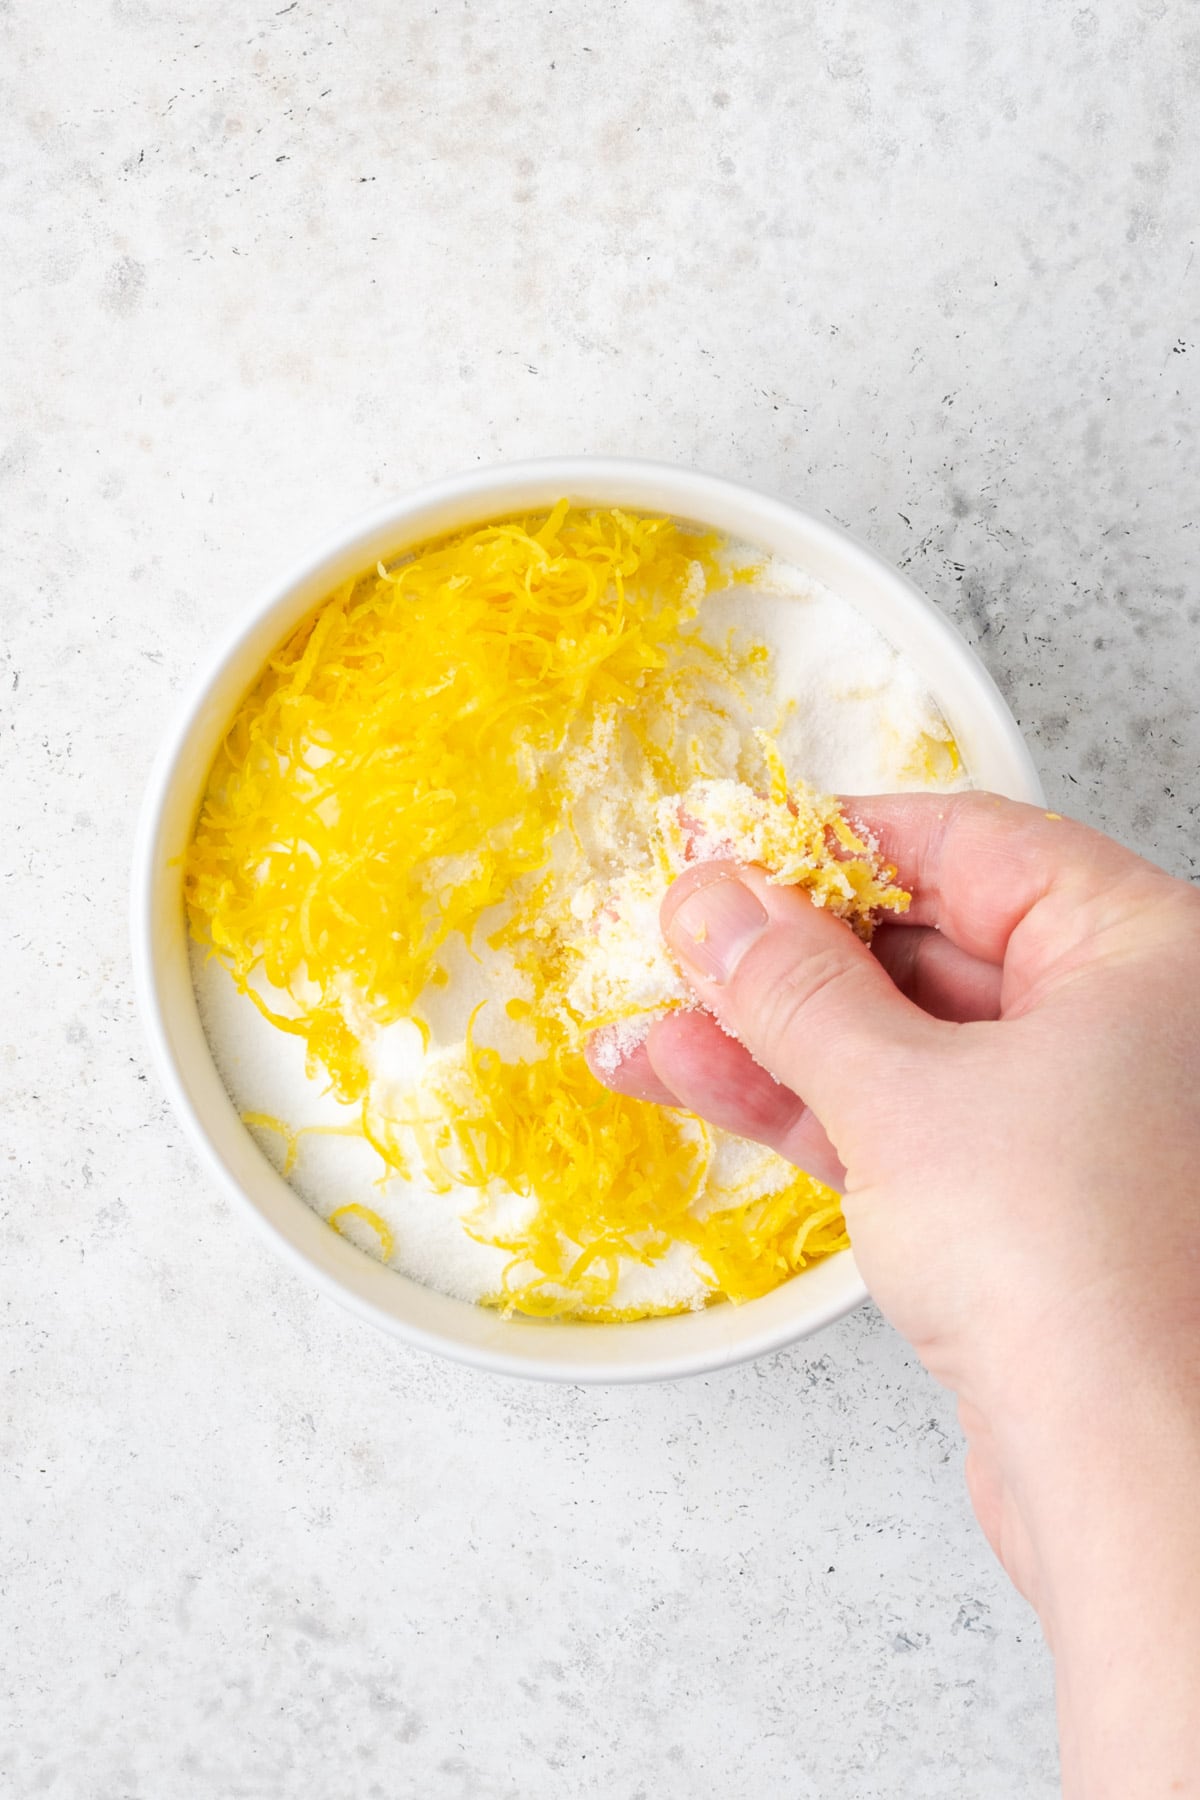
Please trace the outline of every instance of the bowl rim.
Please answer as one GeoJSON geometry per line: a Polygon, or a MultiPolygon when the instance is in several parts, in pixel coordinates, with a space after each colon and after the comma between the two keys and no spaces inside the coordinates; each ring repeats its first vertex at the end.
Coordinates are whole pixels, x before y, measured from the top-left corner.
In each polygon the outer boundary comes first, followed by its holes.
{"type": "MultiPolygon", "coordinates": [[[[614,1327],[542,1321],[496,1321],[498,1339],[513,1329],[537,1334],[503,1342],[452,1334],[394,1308],[401,1284],[425,1297],[432,1291],[346,1245],[278,1176],[242,1126],[243,1138],[292,1204],[333,1240],[317,1257],[302,1219],[282,1202],[269,1209],[253,1195],[215,1143],[184,1078],[158,976],[156,905],[165,817],[184,758],[213,689],[274,611],[374,538],[387,531],[421,542],[421,518],[454,506],[484,521],[520,509],[499,504],[488,510],[488,496],[525,483],[558,490],[673,488],[679,503],[646,507],[702,522],[726,506],[748,506],[768,525],[803,530],[834,555],[857,563],[867,579],[891,590],[972,684],[1002,742],[1022,797],[1044,805],[1041,782],[1022,734],[988,669],[945,614],[902,573],[839,524],[754,486],[667,463],[634,458],[553,456],[475,468],[394,496],[336,529],[270,581],[236,616],[186,692],[156,754],[140,811],[132,856],[130,929],[134,982],[141,1021],[167,1096],[201,1162],[290,1263],[326,1293],[360,1316],[415,1346],[494,1373],[568,1382],[619,1384],[672,1379],[707,1373],[781,1349],[843,1317],[869,1297],[849,1250],[804,1273],[810,1304],[799,1314],[777,1304],[793,1282],[754,1302],[614,1327]],[[700,1345],[671,1347],[670,1330],[697,1319],[715,1322],[700,1345]],[[750,1319],[755,1307],[769,1314],[756,1329],[721,1330],[720,1314],[750,1319]],[[817,1297],[818,1275],[836,1270],[833,1292],[817,1297]],[[592,1354],[611,1333],[624,1355],[592,1354]],[[643,1354],[628,1355],[635,1331],[643,1354]],[[390,1284],[376,1294],[376,1275],[390,1284]]],[[[448,1303],[477,1317],[483,1310],[469,1302],[448,1303]]],[[[611,500],[602,503],[644,507],[641,499],[611,500]]]]}

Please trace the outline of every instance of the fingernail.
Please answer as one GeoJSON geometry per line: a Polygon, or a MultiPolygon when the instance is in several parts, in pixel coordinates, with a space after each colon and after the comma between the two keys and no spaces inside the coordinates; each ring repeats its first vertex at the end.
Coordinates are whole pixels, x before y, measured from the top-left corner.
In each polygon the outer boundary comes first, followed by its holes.
{"type": "Polygon", "coordinates": [[[699,974],[719,984],[728,983],[745,953],[767,928],[768,913],[753,893],[732,875],[723,875],[693,890],[677,907],[667,926],[668,941],[682,961],[699,974]]]}

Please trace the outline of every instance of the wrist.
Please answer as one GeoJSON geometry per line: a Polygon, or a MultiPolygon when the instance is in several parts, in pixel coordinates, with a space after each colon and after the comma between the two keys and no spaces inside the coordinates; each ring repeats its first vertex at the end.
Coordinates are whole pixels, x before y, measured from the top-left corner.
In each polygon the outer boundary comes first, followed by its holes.
{"type": "Polygon", "coordinates": [[[1145,1509],[1169,1506],[1176,1495],[1193,1505],[1200,1487],[1186,1488],[1200,1467],[1200,1331],[1195,1320],[1139,1319],[1132,1308],[1101,1333],[1072,1332],[1069,1343],[1036,1336],[1029,1353],[1010,1356],[1005,1377],[993,1383],[984,1409],[996,1455],[1034,1545],[1082,1555],[1092,1534],[1117,1536],[1126,1518],[1145,1509]]]}
{"type": "Polygon", "coordinates": [[[1200,1793],[1190,1785],[1195,1757],[1195,1697],[1200,1691],[1200,1545],[1196,1497],[1200,1492],[1200,1370],[1193,1331],[1186,1344],[1170,1334],[1155,1334],[1152,1341],[1090,1345],[1087,1356],[1051,1362],[1020,1403],[1013,1394],[989,1423],[1024,1561],[1023,1581],[1054,1655],[1063,1753],[1064,1793],[1094,1800],[1200,1793]]]}
{"type": "Polygon", "coordinates": [[[1122,1445],[1144,1438],[1158,1450],[1167,1434],[1187,1439],[1200,1421],[1200,1285],[1193,1279],[1176,1287],[1166,1281],[1158,1288],[1134,1298],[1113,1279],[1096,1285],[1088,1297],[1041,1305],[1007,1323],[987,1344],[986,1356],[959,1386],[960,1393],[981,1412],[1016,1470],[1024,1467],[1032,1486],[1061,1459],[1042,1456],[1048,1440],[1092,1463],[1120,1459],[1122,1445]]]}

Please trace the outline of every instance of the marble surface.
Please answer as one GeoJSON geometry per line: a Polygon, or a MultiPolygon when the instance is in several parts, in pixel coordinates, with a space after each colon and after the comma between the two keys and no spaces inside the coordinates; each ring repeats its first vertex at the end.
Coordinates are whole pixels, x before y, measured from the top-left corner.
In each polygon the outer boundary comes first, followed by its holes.
{"type": "Polygon", "coordinates": [[[1196,867],[1197,268],[1194,248],[1200,21],[1187,0],[1076,3],[805,0],[442,0],[441,4],[115,0],[101,9],[0,0],[0,520],[0,903],[7,990],[1,1025],[0,1793],[110,1799],[540,1800],[587,1793],[623,1800],[882,1800],[1053,1795],[1056,1780],[1049,1670],[1032,1617],[1008,1589],[968,1516],[952,1409],[871,1311],[784,1356],[709,1380],[632,1392],[539,1389],[485,1378],[405,1350],[345,1316],[271,1258],[196,1169],[146,1063],[125,952],[126,871],[136,805],[156,742],[215,637],[283,560],[381,496],[461,466],[558,450],[656,455],[750,480],[829,512],[904,565],[979,646],[1036,747],[1053,804],[1101,823],[1182,873],[1196,867]]]}

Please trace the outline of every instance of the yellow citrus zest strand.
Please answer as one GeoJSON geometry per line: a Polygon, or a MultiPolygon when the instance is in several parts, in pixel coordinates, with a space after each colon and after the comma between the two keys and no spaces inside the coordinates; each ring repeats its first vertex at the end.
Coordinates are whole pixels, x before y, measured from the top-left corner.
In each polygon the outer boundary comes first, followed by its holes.
{"type": "Polygon", "coordinates": [[[368,1225],[378,1237],[381,1259],[386,1262],[391,1260],[394,1250],[394,1238],[390,1228],[376,1211],[360,1203],[354,1202],[343,1205],[329,1215],[328,1223],[342,1236],[347,1236],[338,1221],[350,1217],[359,1219],[368,1225]]]}
{"type": "Polygon", "coordinates": [[[298,1152],[297,1131],[273,1115],[255,1111],[241,1112],[242,1123],[248,1127],[264,1130],[280,1137],[284,1142],[285,1154],[280,1172],[285,1178],[294,1169],[298,1152]]]}
{"type": "Polygon", "coordinates": [[[338,1125],[310,1125],[294,1128],[275,1116],[263,1112],[247,1111],[240,1114],[243,1125],[267,1131],[280,1137],[284,1143],[286,1156],[279,1172],[285,1177],[292,1173],[298,1160],[301,1139],[313,1136],[350,1137],[362,1138],[364,1134],[361,1125],[342,1126],[338,1125]]]}

